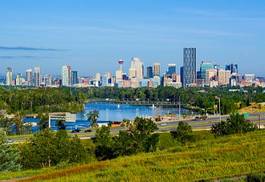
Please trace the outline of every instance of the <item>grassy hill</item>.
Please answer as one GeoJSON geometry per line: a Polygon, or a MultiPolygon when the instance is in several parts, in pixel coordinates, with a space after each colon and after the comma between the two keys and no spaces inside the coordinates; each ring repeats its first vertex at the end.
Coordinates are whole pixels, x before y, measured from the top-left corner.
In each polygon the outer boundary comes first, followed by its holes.
{"type": "Polygon", "coordinates": [[[98,162],[70,167],[62,169],[54,168],[31,171],[25,171],[13,173],[0,173],[0,179],[16,179],[16,181],[105,181],[186,181],[222,179],[229,178],[233,180],[243,180],[244,176],[254,173],[261,173],[265,172],[265,131],[258,131],[251,133],[215,138],[207,132],[196,132],[196,141],[183,146],[172,140],[169,134],[161,134],[159,146],[160,150],[154,153],[142,153],[134,156],[126,157],[122,157],[110,161],[98,162]]]}

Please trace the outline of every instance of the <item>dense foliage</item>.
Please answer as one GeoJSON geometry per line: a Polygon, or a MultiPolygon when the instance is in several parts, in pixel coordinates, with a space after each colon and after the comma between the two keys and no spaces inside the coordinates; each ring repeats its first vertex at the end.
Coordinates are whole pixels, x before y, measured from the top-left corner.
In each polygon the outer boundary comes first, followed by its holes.
{"type": "Polygon", "coordinates": [[[180,142],[184,144],[185,143],[191,140],[192,138],[192,128],[188,123],[180,121],[178,125],[176,131],[171,131],[171,136],[175,139],[176,139],[180,142]]]}
{"type": "Polygon", "coordinates": [[[77,137],[71,138],[67,135],[66,131],[61,130],[55,133],[47,129],[43,131],[36,134],[31,138],[29,142],[20,146],[21,152],[21,163],[24,168],[37,168],[48,167],[60,164],[61,163],[75,163],[85,161],[88,154],[89,154],[85,149],[81,142],[77,137]]]}
{"type": "Polygon", "coordinates": [[[98,126],[97,121],[97,120],[99,117],[99,112],[95,110],[93,111],[89,111],[91,112],[87,113],[87,120],[91,122],[91,126],[93,127],[97,127],[98,126]]]}
{"type": "Polygon", "coordinates": [[[60,88],[31,89],[10,89],[0,88],[0,110],[5,110],[10,113],[14,113],[18,112],[29,113],[58,112],[62,111],[67,112],[65,111],[74,112],[81,111],[83,108],[83,104],[85,100],[85,95],[80,92],[66,88],[60,88]]]}
{"type": "Polygon", "coordinates": [[[8,144],[6,139],[5,132],[4,132],[0,130],[0,171],[15,171],[20,170],[21,166],[19,163],[19,152],[16,147],[17,146],[10,145],[8,144]]]}
{"type": "Polygon", "coordinates": [[[245,121],[244,115],[241,115],[237,113],[235,114],[231,114],[227,121],[223,121],[219,123],[214,124],[211,129],[211,131],[214,135],[219,136],[232,134],[239,133],[244,133],[248,132],[253,131],[258,128],[254,125],[254,124],[246,120],[245,121]]]}
{"type": "Polygon", "coordinates": [[[127,131],[120,131],[118,136],[112,137],[110,134],[110,127],[103,127],[98,129],[96,135],[95,143],[96,147],[96,152],[95,150],[96,157],[100,160],[112,159],[118,156],[131,155],[140,152],[151,152],[156,150],[156,146],[159,140],[158,134],[153,133],[158,129],[156,124],[150,119],[136,118],[127,131]]]}

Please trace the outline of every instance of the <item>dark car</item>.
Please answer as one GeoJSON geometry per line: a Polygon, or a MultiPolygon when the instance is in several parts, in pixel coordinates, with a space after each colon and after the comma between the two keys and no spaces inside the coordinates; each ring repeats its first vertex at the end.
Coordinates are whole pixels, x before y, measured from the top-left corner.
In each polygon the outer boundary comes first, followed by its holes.
{"type": "Polygon", "coordinates": [[[80,129],[74,129],[74,131],[73,129],[71,133],[79,133],[80,131],[80,129]]]}

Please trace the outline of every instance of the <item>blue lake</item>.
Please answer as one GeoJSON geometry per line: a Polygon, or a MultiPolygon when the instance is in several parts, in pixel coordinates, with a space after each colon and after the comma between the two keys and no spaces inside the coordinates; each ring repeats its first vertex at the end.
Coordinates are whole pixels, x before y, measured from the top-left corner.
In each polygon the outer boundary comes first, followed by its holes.
{"type": "MultiPolygon", "coordinates": [[[[95,110],[99,111],[99,121],[121,121],[124,119],[133,119],[136,117],[142,117],[155,116],[167,114],[173,113],[171,114],[178,114],[179,112],[178,108],[176,107],[169,107],[171,108],[165,107],[160,107],[144,106],[140,106],[124,104],[105,103],[103,102],[95,102],[93,103],[89,103],[85,105],[85,107],[84,112],[78,113],[77,116],[77,120],[85,120],[86,118],[86,114],[91,111],[95,110]]],[[[184,109],[181,109],[181,113],[187,113],[188,111],[184,109]]]]}
{"type": "MultiPolygon", "coordinates": [[[[77,117],[75,122],[65,122],[66,130],[71,130],[79,128],[80,129],[88,128],[90,126],[90,122],[88,121],[87,120],[86,114],[91,111],[97,110],[99,113],[98,124],[106,124],[110,122],[117,121],[121,121],[124,119],[128,119],[132,120],[137,117],[146,117],[162,115],[169,114],[179,114],[179,109],[176,107],[158,107],[146,106],[142,106],[123,104],[118,104],[102,102],[92,102],[94,103],[90,103],[86,104],[83,112],[77,113],[76,117],[77,117]]],[[[51,129],[56,130],[58,129],[57,125],[57,121],[52,120],[51,123],[51,129]]],[[[39,119],[26,119],[28,123],[32,122],[36,122],[37,123],[39,119]]],[[[189,111],[184,109],[181,109],[181,114],[186,113],[190,112],[189,111]]],[[[34,126],[32,129],[33,132],[38,131],[38,126],[34,126]]]]}

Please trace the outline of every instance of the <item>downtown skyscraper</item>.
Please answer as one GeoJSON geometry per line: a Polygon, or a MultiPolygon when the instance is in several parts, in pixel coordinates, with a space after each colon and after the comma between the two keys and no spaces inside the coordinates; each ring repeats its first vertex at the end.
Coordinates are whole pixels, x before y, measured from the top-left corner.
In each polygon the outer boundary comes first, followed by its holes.
{"type": "Polygon", "coordinates": [[[71,78],[72,74],[71,66],[67,65],[64,65],[62,68],[62,74],[61,72],[62,82],[62,86],[69,87],[71,86],[71,80],[72,82],[71,78]]]}
{"type": "Polygon", "coordinates": [[[139,80],[143,79],[144,77],[144,68],[143,63],[139,58],[133,57],[131,62],[131,66],[129,70],[129,78],[135,78],[139,80]]]}
{"type": "Polygon", "coordinates": [[[191,86],[195,84],[196,84],[196,48],[184,48],[183,55],[183,85],[184,87],[191,86]]]}
{"type": "Polygon", "coordinates": [[[41,71],[40,67],[35,67],[34,69],[34,73],[33,82],[35,87],[40,87],[41,81],[41,71]]]}
{"type": "Polygon", "coordinates": [[[6,76],[6,85],[9,86],[13,85],[13,73],[12,68],[8,67],[7,69],[6,76]]]}

